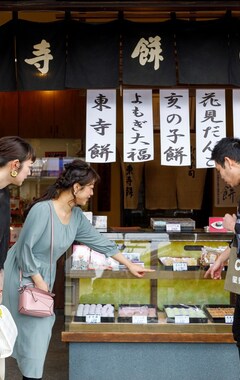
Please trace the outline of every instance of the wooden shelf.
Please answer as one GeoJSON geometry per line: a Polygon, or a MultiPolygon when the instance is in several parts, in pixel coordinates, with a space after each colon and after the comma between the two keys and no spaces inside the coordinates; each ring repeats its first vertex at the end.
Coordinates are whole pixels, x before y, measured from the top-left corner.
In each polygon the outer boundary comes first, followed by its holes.
{"type": "Polygon", "coordinates": [[[60,11],[79,10],[90,10],[99,11],[120,10],[122,11],[131,9],[132,10],[147,10],[178,11],[186,10],[195,11],[205,10],[210,11],[219,10],[226,11],[226,9],[238,10],[239,5],[239,1],[230,0],[214,1],[177,1],[161,0],[163,1],[155,0],[149,1],[143,0],[139,1],[133,0],[128,1],[124,0],[118,1],[77,1],[63,1],[49,0],[41,1],[43,0],[26,1],[6,0],[0,4],[0,10],[5,11],[16,10],[14,11],[35,10],[49,10],[47,11],[56,10],[60,11]]]}
{"type": "MultiPolygon", "coordinates": [[[[128,270],[113,271],[109,270],[105,270],[101,272],[100,270],[72,270],[66,273],[66,277],[73,279],[80,278],[78,279],[85,278],[83,279],[90,278],[115,279],[131,279],[136,280],[136,277],[131,274],[128,270]]],[[[190,279],[188,280],[197,279],[201,279],[205,280],[204,276],[206,271],[202,270],[186,271],[176,271],[160,270],[158,269],[154,272],[145,273],[145,275],[141,279],[145,280],[154,279],[190,279]]],[[[226,271],[222,273],[222,278],[225,278],[226,271]]]]}
{"type": "Polygon", "coordinates": [[[70,343],[79,342],[112,342],[121,343],[119,342],[134,343],[138,342],[141,343],[165,342],[172,343],[235,343],[232,336],[232,332],[222,333],[170,333],[142,332],[133,333],[121,332],[103,332],[105,333],[97,332],[75,332],[62,332],[62,341],[70,343]]]}
{"type": "Polygon", "coordinates": [[[230,324],[207,322],[209,323],[194,323],[184,324],[166,323],[166,319],[163,312],[158,312],[158,323],[137,324],[131,323],[118,323],[116,318],[116,323],[95,323],[91,324],[71,321],[68,325],[66,322],[66,331],[62,333],[62,340],[68,342],[152,342],[183,342],[198,343],[202,342],[213,343],[234,343],[232,335],[232,325],[230,324]]]}

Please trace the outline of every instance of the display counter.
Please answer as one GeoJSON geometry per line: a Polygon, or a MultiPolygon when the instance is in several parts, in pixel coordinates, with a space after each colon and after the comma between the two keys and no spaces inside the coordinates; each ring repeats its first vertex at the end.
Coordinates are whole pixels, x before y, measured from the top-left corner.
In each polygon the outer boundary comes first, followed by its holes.
{"type": "Polygon", "coordinates": [[[159,370],[165,380],[176,379],[180,376],[185,379],[202,379],[211,378],[226,379],[231,371],[232,379],[239,378],[239,364],[238,353],[233,340],[231,331],[233,306],[230,300],[230,294],[224,290],[225,270],[220,281],[203,278],[207,268],[199,263],[204,247],[215,253],[227,247],[233,236],[227,233],[208,233],[201,231],[168,234],[150,231],[140,232],[103,232],[110,239],[116,241],[122,253],[139,258],[145,267],[150,267],[156,271],[148,273],[142,278],[135,278],[125,269],[108,270],[91,262],[91,253],[89,260],[89,267],[85,269],[73,268],[71,251],[66,261],[65,330],[62,334],[62,341],[69,343],[69,362],[70,380],[89,379],[119,379],[126,376],[136,379],[143,379],[151,374],[151,379],[159,379],[159,370]],[[114,314],[103,316],[95,307],[102,308],[108,304],[114,314]],[[162,258],[179,259],[177,266],[162,265],[162,258]],[[227,311],[225,315],[215,319],[208,313],[213,307],[219,312],[227,311]],[[181,265],[186,258],[191,259],[190,265],[181,265]],[[109,378],[105,373],[112,373],[109,378]],[[89,309],[83,313],[84,307],[89,309]]]}

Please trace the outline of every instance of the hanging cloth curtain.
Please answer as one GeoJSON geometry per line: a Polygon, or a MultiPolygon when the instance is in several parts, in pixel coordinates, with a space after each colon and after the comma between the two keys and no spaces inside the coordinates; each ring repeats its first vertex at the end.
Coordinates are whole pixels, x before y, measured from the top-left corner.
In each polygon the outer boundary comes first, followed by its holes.
{"type": "Polygon", "coordinates": [[[17,54],[17,78],[19,90],[60,90],[65,88],[66,47],[66,34],[65,21],[52,22],[46,23],[39,23],[21,20],[17,20],[16,46],[17,54]]]}
{"type": "Polygon", "coordinates": [[[12,20],[0,27],[0,58],[1,56],[0,63],[0,91],[12,91],[16,90],[15,62],[14,45],[14,24],[12,20]]]}
{"type": "Polygon", "coordinates": [[[110,89],[118,87],[119,81],[119,34],[118,23],[117,21],[101,24],[94,24],[72,21],[69,23],[68,46],[66,82],[66,86],[72,88],[82,88],[93,89],[108,88],[110,89]]]}
{"type": "Polygon", "coordinates": [[[131,85],[168,86],[172,86],[176,84],[176,74],[174,50],[174,31],[172,21],[168,21],[159,23],[136,23],[128,21],[124,21],[122,35],[123,33],[123,83],[131,85]]]}
{"type": "Polygon", "coordinates": [[[222,19],[207,21],[194,21],[176,20],[176,46],[178,66],[179,82],[181,84],[229,84],[228,71],[228,23],[226,18],[222,19]]]}
{"type": "Polygon", "coordinates": [[[229,63],[230,67],[229,71],[230,75],[230,79],[229,80],[231,85],[234,85],[239,86],[240,84],[240,61],[239,57],[240,47],[240,20],[236,18],[232,18],[231,21],[230,27],[229,42],[229,58],[230,62],[229,63]]]}

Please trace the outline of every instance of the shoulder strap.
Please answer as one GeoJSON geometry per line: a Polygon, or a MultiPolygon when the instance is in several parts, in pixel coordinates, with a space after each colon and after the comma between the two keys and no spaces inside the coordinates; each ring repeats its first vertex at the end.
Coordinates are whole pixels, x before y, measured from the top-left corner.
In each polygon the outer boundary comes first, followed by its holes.
{"type": "Polygon", "coordinates": [[[51,280],[52,282],[51,278],[52,276],[51,270],[52,272],[52,267],[53,251],[53,240],[54,236],[53,223],[53,217],[52,208],[50,204],[51,203],[47,203],[49,204],[51,219],[51,235],[50,252],[50,282],[49,287],[51,290],[51,280]]]}
{"type": "MultiPolygon", "coordinates": [[[[51,288],[52,276],[52,272],[51,274],[52,268],[53,251],[53,220],[53,216],[52,209],[50,203],[48,203],[50,209],[51,223],[51,234],[50,251],[50,279],[49,288],[51,288]]],[[[20,288],[22,285],[22,271],[20,268],[20,288]]]]}

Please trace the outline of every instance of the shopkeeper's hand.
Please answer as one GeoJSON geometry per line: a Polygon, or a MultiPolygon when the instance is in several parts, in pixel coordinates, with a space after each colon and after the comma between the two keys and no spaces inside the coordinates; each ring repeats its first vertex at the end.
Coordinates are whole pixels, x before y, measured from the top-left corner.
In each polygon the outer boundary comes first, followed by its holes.
{"type": "Polygon", "coordinates": [[[147,272],[153,272],[156,270],[150,269],[144,268],[144,267],[138,264],[132,263],[131,262],[128,266],[128,270],[136,277],[140,277],[138,278],[144,277],[144,274],[147,272]]]}
{"type": "Polygon", "coordinates": [[[223,268],[223,265],[224,264],[215,262],[206,272],[204,276],[204,278],[209,278],[209,277],[213,279],[221,279],[221,276],[223,268]]]}
{"type": "Polygon", "coordinates": [[[228,261],[230,254],[231,251],[229,246],[227,246],[223,252],[222,252],[214,263],[207,271],[204,276],[204,278],[208,278],[209,277],[213,279],[221,279],[221,276],[223,268],[226,262],[228,261]]]}
{"type": "Polygon", "coordinates": [[[227,229],[229,231],[235,232],[235,226],[237,218],[235,214],[230,215],[230,214],[226,213],[223,219],[223,227],[227,229]]]}

